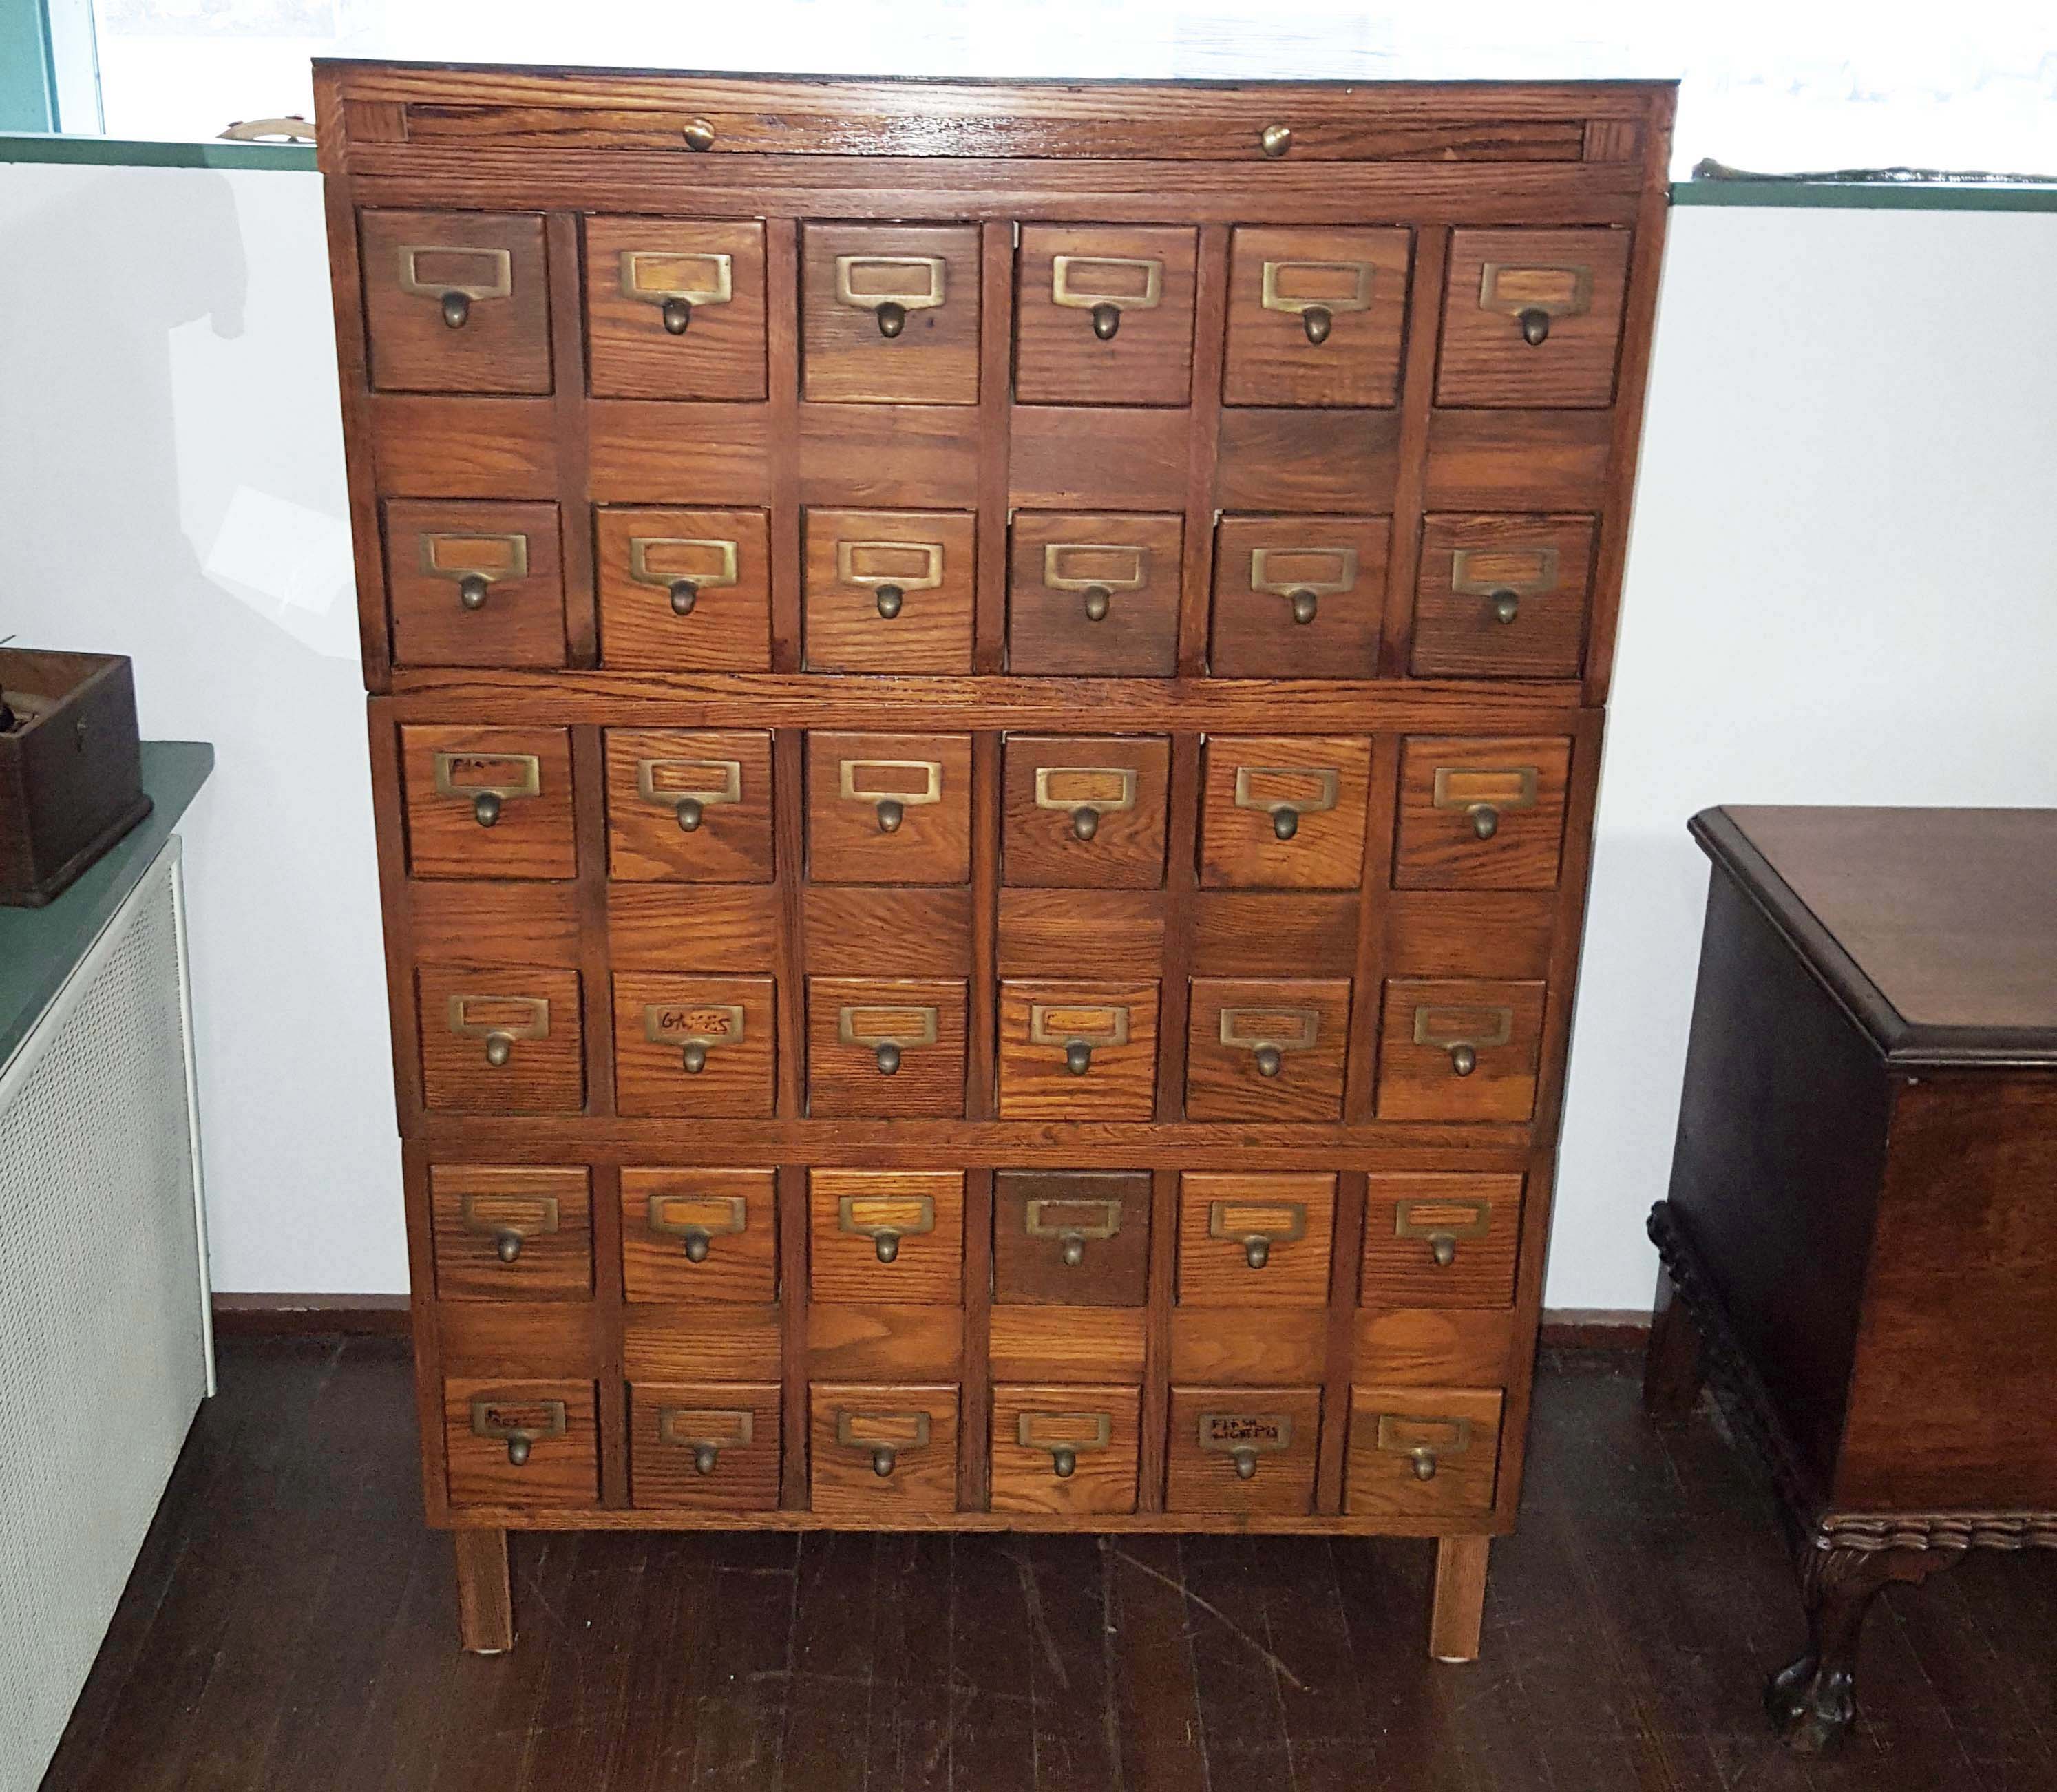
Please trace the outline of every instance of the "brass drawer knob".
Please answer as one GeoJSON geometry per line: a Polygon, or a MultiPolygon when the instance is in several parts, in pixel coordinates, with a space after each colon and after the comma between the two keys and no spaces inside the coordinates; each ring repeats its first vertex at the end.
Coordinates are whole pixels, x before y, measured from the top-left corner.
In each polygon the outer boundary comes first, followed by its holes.
{"type": "Polygon", "coordinates": [[[509,1435],[507,1441],[507,1456],[509,1465],[517,1469],[525,1466],[530,1458],[532,1449],[532,1440],[525,1433],[517,1432],[509,1435]]]}
{"type": "Polygon", "coordinates": [[[707,1060],[707,1047],[700,1041],[692,1041],[682,1047],[683,1067],[685,1073],[696,1075],[704,1071],[707,1060]]]}
{"type": "Polygon", "coordinates": [[[1453,1073],[1461,1077],[1470,1076],[1477,1067],[1477,1055],[1474,1047],[1468,1044],[1458,1044],[1450,1048],[1449,1054],[1453,1073]]]}
{"type": "Polygon", "coordinates": [[[897,617],[902,612],[904,602],[904,591],[899,585],[887,583],[878,585],[874,592],[877,612],[882,619],[891,620],[897,617]]]}
{"type": "Polygon", "coordinates": [[[1075,1076],[1083,1076],[1088,1073],[1091,1067],[1092,1046],[1083,1041],[1072,1041],[1065,1047],[1065,1064],[1068,1072],[1075,1076]]]}
{"type": "Polygon", "coordinates": [[[494,1068],[502,1068],[509,1061],[517,1040],[544,1040],[550,1037],[549,1002],[545,998],[462,993],[450,997],[446,1021],[454,1036],[483,1039],[486,1063],[494,1068]],[[472,1018],[472,1003],[491,1004],[503,1010],[509,1006],[525,1010],[527,1018],[521,1021],[492,1021],[472,1018]]]}
{"type": "Polygon", "coordinates": [[[670,608],[675,615],[683,617],[692,614],[697,602],[698,585],[692,580],[681,577],[669,582],[668,591],[670,608]]]}
{"type": "Polygon", "coordinates": [[[502,799],[497,792],[484,791],[474,798],[473,807],[475,821],[481,827],[490,827],[495,825],[502,815],[502,799]]]}
{"type": "Polygon", "coordinates": [[[1086,1239],[1079,1234],[1068,1234],[1061,1238],[1060,1255],[1061,1263],[1067,1267],[1077,1267],[1082,1265],[1085,1254],[1086,1239]]]}
{"type": "Polygon", "coordinates": [[[1082,842],[1089,842],[1096,837],[1100,823],[1100,811],[1091,805],[1084,805],[1073,811],[1071,818],[1071,828],[1074,837],[1082,842]]]}
{"type": "Polygon", "coordinates": [[[881,1074],[890,1076],[895,1074],[901,1067],[902,1054],[900,1047],[894,1042],[887,1041],[878,1045],[875,1054],[878,1067],[881,1074]]]}
{"type": "Polygon", "coordinates": [[[684,1252],[688,1261],[695,1264],[701,1263],[707,1260],[711,1251],[711,1237],[705,1231],[697,1228],[689,1228],[684,1235],[684,1252]]]}
{"type": "Polygon", "coordinates": [[[1318,612],[1318,596],[1312,589],[1301,589],[1291,593],[1290,601],[1292,620],[1296,625],[1310,624],[1316,618],[1318,612]]]}
{"type": "Polygon", "coordinates": [[[1259,145],[1262,153],[1267,157],[1276,158],[1284,156],[1290,149],[1294,135],[1290,127],[1283,124],[1274,123],[1264,126],[1259,135],[1259,145]]]}
{"type": "Polygon", "coordinates": [[[1259,1465],[1258,1453],[1254,1449],[1239,1448],[1231,1452],[1238,1479],[1247,1481],[1254,1478],[1259,1465]]]}
{"type": "Polygon", "coordinates": [[[513,1265],[520,1258],[523,1245],[523,1235],[517,1230],[503,1228],[495,1235],[495,1248],[497,1259],[502,1264],[513,1265]]]}
{"type": "Polygon", "coordinates": [[[1320,346],[1330,339],[1333,325],[1333,312],[1326,306],[1310,305],[1301,314],[1304,332],[1310,345],[1320,346]]]}
{"type": "Polygon", "coordinates": [[[899,338],[904,330],[907,315],[905,306],[895,301],[889,300],[882,303],[876,307],[875,316],[882,337],[890,339],[899,338]]]}
{"type": "Polygon", "coordinates": [[[1447,1268],[1453,1266],[1457,1253],[1457,1238],[1452,1233],[1439,1232],[1431,1235],[1429,1241],[1433,1263],[1440,1268],[1447,1268]]]}
{"type": "Polygon", "coordinates": [[[1433,1479],[1437,1471],[1437,1459],[1434,1451],[1425,1446],[1418,1446],[1409,1453],[1409,1457],[1415,1478],[1425,1482],[1433,1479]]]}
{"type": "Polygon", "coordinates": [[[663,327],[668,334],[683,335],[689,327],[692,313],[692,301],[674,294],[666,297],[660,307],[663,327]]]}
{"type": "Polygon", "coordinates": [[[715,130],[711,122],[704,118],[695,118],[683,128],[683,137],[688,149],[696,152],[704,152],[711,149],[715,140],[715,130]]]}
{"type": "Polygon", "coordinates": [[[901,1244],[901,1235],[896,1231],[882,1229],[874,1235],[874,1251],[878,1260],[882,1265],[890,1265],[897,1260],[901,1244]]]}
{"type": "Polygon", "coordinates": [[[704,806],[698,798],[685,797],[677,804],[676,815],[679,827],[683,831],[689,833],[697,831],[703,824],[704,815],[704,806]]]}
{"type": "Polygon", "coordinates": [[[871,1465],[874,1473],[880,1478],[890,1478],[897,1465],[897,1453],[892,1446],[880,1445],[874,1449],[871,1453],[871,1465]]]}
{"type": "Polygon", "coordinates": [[[1109,303],[1100,303],[1093,306],[1091,312],[1092,328],[1096,337],[1102,342],[1112,341],[1117,334],[1121,322],[1121,311],[1120,307],[1109,303]]]}
{"type": "Polygon", "coordinates": [[[468,612],[476,612],[482,609],[487,601],[490,581],[478,572],[467,572],[458,580],[458,593],[462,607],[468,612]]]}
{"type": "Polygon", "coordinates": [[[489,1065],[496,1068],[503,1067],[510,1061],[513,1041],[513,1036],[506,1033],[496,1031],[487,1034],[485,1044],[485,1057],[489,1065]]]}
{"type": "Polygon", "coordinates": [[[1254,1270],[1264,1268],[1268,1264],[1270,1242],[1266,1237],[1254,1236],[1246,1241],[1244,1248],[1246,1261],[1248,1267],[1254,1270]]]}
{"type": "Polygon", "coordinates": [[[491,1239],[498,1262],[511,1266],[519,1259],[528,1236],[557,1233],[560,1224],[559,1205],[555,1196],[531,1197],[488,1193],[465,1195],[460,1205],[461,1222],[466,1231],[491,1239]]]}
{"type": "Polygon", "coordinates": [[[452,329],[462,328],[468,321],[470,301],[468,295],[460,291],[450,291],[442,294],[439,301],[441,317],[446,326],[452,329]]]}
{"type": "Polygon", "coordinates": [[[648,1197],[645,1222],[652,1235],[680,1238],[686,1259],[695,1266],[706,1262],[710,1255],[712,1239],[718,1235],[738,1235],[747,1227],[747,1203],[739,1197],[659,1194],[648,1197]]]}
{"type": "Polygon", "coordinates": [[[879,800],[876,806],[877,823],[880,832],[889,835],[898,831],[905,819],[905,806],[898,799],[888,798],[879,800]]]}
{"type": "Polygon", "coordinates": [[[1298,811],[1287,806],[1281,806],[1273,812],[1272,824],[1275,838],[1282,842],[1291,841],[1297,834],[1299,821],[1298,811]]]}
{"type": "Polygon", "coordinates": [[[1076,1454],[1075,1450],[1068,1447],[1060,1447],[1052,1450],[1052,1472],[1058,1479],[1068,1479],[1075,1473],[1076,1465],[1076,1454]]]}
{"type": "Polygon", "coordinates": [[[1520,601],[1518,593],[1510,589],[1500,589],[1492,595],[1492,614],[1496,623],[1503,625],[1512,624],[1520,615],[1520,601]]]}
{"type": "Polygon", "coordinates": [[[1541,346],[1547,339],[1550,331],[1551,313],[1537,307],[1523,310],[1519,315],[1518,320],[1524,341],[1531,347],[1541,346]]]}
{"type": "Polygon", "coordinates": [[[1282,1067],[1282,1054],[1276,1045],[1266,1044],[1258,1046],[1254,1053],[1255,1065],[1259,1075],[1267,1078],[1277,1077],[1282,1067]]]}
{"type": "Polygon", "coordinates": [[[1478,839],[1486,841],[1493,839],[1497,833],[1500,819],[1498,809],[1489,804],[1480,804],[1471,808],[1469,815],[1472,831],[1478,839]]]}
{"type": "Polygon", "coordinates": [[[1105,619],[1110,612],[1112,593],[1106,586],[1095,585],[1088,588],[1084,597],[1084,613],[1089,621],[1096,622],[1105,619]]]}
{"type": "Polygon", "coordinates": [[[506,1405],[489,1398],[479,1398],[471,1403],[470,1429],[474,1437],[505,1443],[508,1463],[518,1470],[530,1461],[534,1442],[545,1439],[561,1438],[567,1435],[568,1416],[564,1401],[552,1400],[506,1405]]]}
{"type": "Polygon", "coordinates": [[[718,1447],[711,1443],[703,1442],[695,1448],[693,1458],[696,1472],[702,1476],[711,1476],[715,1473],[718,1465],[719,1453],[718,1447]]]}

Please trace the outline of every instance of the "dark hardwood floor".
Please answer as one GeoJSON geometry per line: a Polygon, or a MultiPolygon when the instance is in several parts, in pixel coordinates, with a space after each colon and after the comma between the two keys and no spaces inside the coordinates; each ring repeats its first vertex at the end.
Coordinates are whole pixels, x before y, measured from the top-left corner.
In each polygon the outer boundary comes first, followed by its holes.
{"type": "Polygon", "coordinates": [[[1545,1365],[1520,1534],[1496,1545],[1483,1659],[1469,1667],[1434,1667],[1423,1652],[1430,1548],[1420,1543],[1311,1540],[573,1536],[517,1540],[517,1650],[497,1659],[458,1654],[448,1542],[419,1524],[409,1371],[402,1346],[386,1340],[224,1339],[220,1396],[201,1415],[45,1790],[266,1788],[299,1792],[606,1792],[676,1788],[1194,1792],[1611,1792],[1614,1788],[1924,1788],[2032,1792],[2057,1787],[2057,1553],[1980,1556],[1920,1590],[1892,1589],[1865,1635],[1859,1733],[1846,1755],[1825,1765],[1784,1755],[1758,1711],[1760,1675],[1800,1643],[1799,1607],[1764,1492],[1724,1439],[1711,1408],[1668,1433],[1640,1419],[1635,1358],[1568,1355],[1545,1365]]]}

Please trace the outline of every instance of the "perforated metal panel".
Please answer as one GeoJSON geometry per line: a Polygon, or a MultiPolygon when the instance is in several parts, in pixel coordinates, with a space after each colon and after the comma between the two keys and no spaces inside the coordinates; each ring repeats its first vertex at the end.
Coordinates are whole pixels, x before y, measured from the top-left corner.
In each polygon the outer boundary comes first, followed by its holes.
{"type": "Polygon", "coordinates": [[[172,840],[0,1076],[0,1792],[34,1792],[82,1686],[209,1377],[176,839],[172,840]]]}

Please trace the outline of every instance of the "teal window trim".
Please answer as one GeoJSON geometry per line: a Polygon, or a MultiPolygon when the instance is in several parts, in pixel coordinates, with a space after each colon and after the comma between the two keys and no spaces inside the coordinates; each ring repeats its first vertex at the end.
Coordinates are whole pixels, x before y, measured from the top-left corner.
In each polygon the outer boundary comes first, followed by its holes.
{"type": "Polygon", "coordinates": [[[46,0],[0,0],[0,131],[49,132],[56,129],[57,83],[46,0]]]}
{"type": "Polygon", "coordinates": [[[126,140],[85,134],[0,132],[0,163],[36,163],[81,165],[314,171],[317,166],[314,146],[303,144],[126,140]]]}

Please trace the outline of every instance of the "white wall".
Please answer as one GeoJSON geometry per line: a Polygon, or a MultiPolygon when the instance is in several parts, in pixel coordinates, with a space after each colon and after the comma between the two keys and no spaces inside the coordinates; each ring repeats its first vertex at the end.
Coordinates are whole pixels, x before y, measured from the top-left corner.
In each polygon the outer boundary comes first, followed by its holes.
{"type": "MultiPolygon", "coordinates": [[[[1548,1298],[1554,1306],[1640,1307],[1653,1273],[1640,1223],[1667,1169],[1706,872],[1682,823],[1709,803],[1768,801],[2057,803],[2057,215],[1685,208],[1675,212],[1607,770],[1548,1298]]],[[[307,174],[0,166],[0,636],[133,653],[146,733],[215,739],[220,768],[188,826],[203,1104],[217,1285],[249,1291],[391,1292],[406,1285],[364,744],[318,183],[307,174]]]]}

